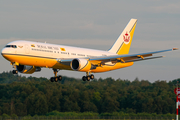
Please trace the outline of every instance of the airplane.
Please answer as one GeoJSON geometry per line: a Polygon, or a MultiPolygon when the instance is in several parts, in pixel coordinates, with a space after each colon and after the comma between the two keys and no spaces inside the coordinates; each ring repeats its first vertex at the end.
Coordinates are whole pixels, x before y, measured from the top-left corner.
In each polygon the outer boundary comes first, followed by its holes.
{"type": "Polygon", "coordinates": [[[9,61],[14,68],[15,69],[11,72],[16,75],[18,72],[28,74],[32,74],[32,73],[41,71],[41,68],[51,68],[54,72],[54,77],[51,77],[50,80],[52,82],[57,82],[63,79],[61,75],[57,76],[58,71],[63,70],[69,70],[82,72],[86,72],[86,76],[83,76],[82,79],[84,81],[89,81],[94,78],[93,73],[105,72],[122,68],[132,66],[134,62],[139,61],[160,58],[164,56],[153,56],[153,54],[170,51],[177,50],[177,48],[163,50],[151,52],[132,54],[128,54],[129,52],[134,33],[137,22],[137,19],[131,19],[112,47],[107,51],[98,50],[67,46],[63,45],[58,45],[46,43],[37,42],[21,40],[14,41],[9,43],[2,49],[1,53],[3,57],[9,61]]]}

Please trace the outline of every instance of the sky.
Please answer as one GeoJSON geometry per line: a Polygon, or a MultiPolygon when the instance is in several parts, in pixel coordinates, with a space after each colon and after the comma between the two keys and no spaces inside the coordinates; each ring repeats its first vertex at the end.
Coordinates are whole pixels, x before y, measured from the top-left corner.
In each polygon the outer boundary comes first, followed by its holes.
{"type": "MultiPolygon", "coordinates": [[[[121,0],[56,0],[7,0],[0,0],[0,51],[8,43],[15,40],[24,40],[44,42],[72,46],[103,50],[108,50],[112,46],[127,24],[131,18],[139,19],[138,20],[129,54],[147,52],[167,49],[175,47],[180,48],[180,36],[179,38],[180,30],[180,1],[176,0],[168,1],[170,0],[135,0],[137,1],[129,0],[125,1],[121,0]]],[[[96,78],[104,78],[111,77],[115,79],[127,79],[132,81],[137,77],[141,80],[148,80],[152,82],[159,80],[164,80],[168,81],[180,78],[180,50],[171,52],[156,54],[158,55],[162,55],[167,57],[147,61],[135,62],[133,66],[108,72],[94,74],[96,78]]],[[[9,61],[6,60],[0,55],[0,72],[13,70],[13,69],[9,61]]],[[[70,77],[81,78],[86,73],[62,70],[57,74],[70,77]]],[[[30,75],[36,77],[45,77],[49,78],[54,75],[52,70],[43,68],[41,72],[38,72],[30,75]]]]}

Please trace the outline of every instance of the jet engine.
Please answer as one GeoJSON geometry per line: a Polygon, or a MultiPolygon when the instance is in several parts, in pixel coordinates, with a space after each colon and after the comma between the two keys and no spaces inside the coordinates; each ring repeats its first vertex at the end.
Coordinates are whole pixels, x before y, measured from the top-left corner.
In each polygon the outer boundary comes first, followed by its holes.
{"type": "Polygon", "coordinates": [[[21,65],[17,66],[17,69],[20,73],[31,74],[35,72],[37,72],[41,71],[41,68],[40,67],[36,67],[24,65],[21,65]]]}
{"type": "Polygon", "coordinates": [[[72,69],[76,71],[80,71],[87,72],[92,69],[93,65],[91,65],[91,64],[88,60],[84,59],[80,59],[76,58],[71,61],[71,65],[70,65],[72,69]]]}

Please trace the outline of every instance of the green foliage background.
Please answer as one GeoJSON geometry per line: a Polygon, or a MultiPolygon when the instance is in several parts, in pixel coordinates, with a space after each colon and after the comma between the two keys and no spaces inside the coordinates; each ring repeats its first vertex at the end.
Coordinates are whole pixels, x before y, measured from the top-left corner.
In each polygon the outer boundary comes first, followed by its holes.
{"type": "Polygon", "coordinates": [[[174,94],[174,90],[177,80],[180,81],[180,79],[174,80],[168,82],[164,81],[158,81],[151,83],[147,80],[141,80],[141,81],[137,78],[133,81],[119,79],[115,80],[111,78],[101,79],[95,79],[90,82],[85,82],[81,80],[73,78],[69,78],[64,76],[62,81],[57,83],[51,82],[45,78],[26,77],[22,77],[18,75],[14,75],[9,72],[4,72],[0,74],[0,115],[10,115],[25,116],[29,115],[34,116],[34,115],[61,116],[99,116],[123,116],[132,115],[140,116],[147,115],[155,116],[164,114],[164,115],[168,116],[174,115],[176,110],[175,108],[176,95],[174,94]]]}

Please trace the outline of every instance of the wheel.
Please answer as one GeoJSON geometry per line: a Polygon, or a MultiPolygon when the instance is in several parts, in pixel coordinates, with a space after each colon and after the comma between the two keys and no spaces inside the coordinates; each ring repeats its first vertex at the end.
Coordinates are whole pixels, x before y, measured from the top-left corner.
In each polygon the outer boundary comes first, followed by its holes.
{"type": "Polygon", "coordinates": [[[91,79],[94,79],[94,75],[92,73],[90,76],[91,79]]]}
{"type": "Polygon", "coordinates": [[[86,77],[84,75],[82,78],[83,81],[86,81],[86,77]]]}
{"type": "Polygon", "coordinates": [[[58,82],[58,77],[56,77],[54,78],[55,82],[58,82]]]}
{"type": "Polygon", "coordinates": [[[51,77],[50,80],[52,82],[54,82],[54,77],[51,77]]]}
{"type": "Polygon", "coordinates": [[[18,74],[18,71],[17,70],[13,70],[12,73],[14,74],[18,74]]]}
{"type": "Polygon", "coordinates": [[[62,80],[62,76],[58,76],[58,80],[61,81],[62,80]]]}
{"type": "Polygon", "coordinates": [[[90,81],[91,77],[90,76],[86,76],[87,81],[90,81]]]}

